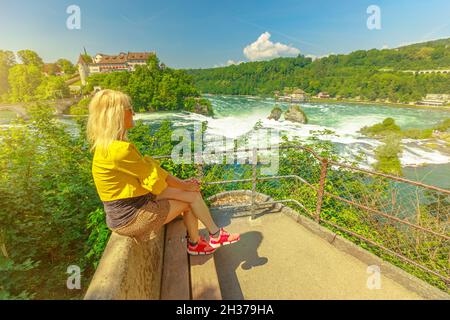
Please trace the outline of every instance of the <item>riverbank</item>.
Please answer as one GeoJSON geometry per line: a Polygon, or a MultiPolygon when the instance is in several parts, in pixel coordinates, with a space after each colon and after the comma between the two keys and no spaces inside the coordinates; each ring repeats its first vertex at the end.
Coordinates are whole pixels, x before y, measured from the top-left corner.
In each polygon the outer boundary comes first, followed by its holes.
{"type": "Polygon", "coordinates": [[[372,105],[379,105],[392,107],[405,108],[429,109],[433,110],[450,111],[450,106],[444,106],[438,107],[422,105],[412,104],[393,103],[389,102],[367,101],[359,101],[348,99],[342,99],[338,100],[334,99],[312,98],[309,98],[306,102],[310,102],[337,103],[359,104],[372,105]]]}

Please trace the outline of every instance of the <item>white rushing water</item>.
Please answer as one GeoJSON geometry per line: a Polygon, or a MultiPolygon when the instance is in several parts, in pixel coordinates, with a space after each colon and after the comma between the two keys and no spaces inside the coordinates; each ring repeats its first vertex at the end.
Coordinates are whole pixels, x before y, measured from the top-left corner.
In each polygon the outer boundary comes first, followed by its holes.
{"type": "MultiPolygon", "coordinates": [[[[270,128],[288,136],[306,139],[312,135],[312,131],[330,130],[335,133],[319,135],[319,139],[328,140],[338,145],[342,155],[352,159],[362,154],[367,158],[360,164],[367,168],[375,162],[374,155],[375,148],[380,145],[380,141],[362,136],[358,131],[365,126],[369,126],[382,121],[388,117],[393,117],[402,128],[428,128],[450,116],[450,112],[435,110],[404,108],[398,108],[377,105],[337,104],[318,104],[306,103],[302,106],[309,120],[309,124],[300,124],[284,120],[283,116],[279,121],[266,119],[273,107],[278,106],[285,110],[289,107],[287,103],[277,103],[272,99],[264,99],[252,97],[218,96],[207,96],[212,102],[216,114],[214,118],[192,113],[178,113],[138,114],[135,119],[156,122],[169,118],[175,127],[191,127],[196,123],[207,121],[208,125],[206,133],[206,137],[223,136],[227,138],[236,139],[245,135],[250,135],[259,120],[263,128],[270,128]]],[[[403,166],[419,166],[429,164],[439,164],[450,163],[450,155],[426,146],[426,140],[403,139],[404,148],[400,159],[403,166]]]]}
{"type": "MultiPolygon", "coordinates": [[[[398,108],[380,105],[350,104],[303,103],[301,104],[309,120],[308,124],[300,124],[284,120],[283,115],[280,121],[266,119],[273,107],[278,106],[285,112],[290,104],[284,103],[278,103],[272,99],[266,99],[254,97],[222,96],[206,96],[211,100],[215,113],[215,117],[209,117],[197,114],[185,112],[165,112],[138,114],[134,119],[157,123],[167,119],[171,121],[174,127],[182,127],[193,128],[194,124],[207,121],[206,139],[221,136],[231,139],[237,139],[245,135],[250,137],[256,123],[260,122],[263,128],[269,128],[291,137],[297,137],[304,140],[311,136],[313,131],[330,130],[334,133],[318,135],[319,139],[331,141],[338,146],[342,155],[353,160],[363,154],[366,159],[359,163],[363,166],[369,167],[375,162],[374,155],[375,148],[380,145],[380,141],[362,136],[359,131],[362,127],[372,125],[381,121],[388,117],[393,117],[402,128],[429,128],[446,118],[450,117],[450,112],[430,109],[398,108]]],[[[450,154],[444,153],[445,148],[430,148],[425,140],[419,140],[403,139],[403,151],[400,159],[403,166],[415,167],[425,165],[450,163],[450,154]]],[[[0,129],[8,128],[11,114],[6,114],[6,118],[0,113],[0,129]]],[[[73,124],[73,119],[63,117],[62,121],[73,124]]],[[[437,145],[445,143],[438,141],[432,141],[437,145]]]]}

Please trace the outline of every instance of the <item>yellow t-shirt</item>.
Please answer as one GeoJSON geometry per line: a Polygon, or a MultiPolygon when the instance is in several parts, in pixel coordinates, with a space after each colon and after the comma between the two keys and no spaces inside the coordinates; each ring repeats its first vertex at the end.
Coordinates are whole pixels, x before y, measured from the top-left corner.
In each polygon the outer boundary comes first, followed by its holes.
{"type": "Polygon", "coordinates": [[[129,142],[116,140],[110,144],[107,154],[95,151],[93,159],[92,172],[97,191],[102,201],[110,201],[140,196],[150,193],[157,195],[161,193],[167,186],[166,179],[169,173],[165,170],[161,168],[158,161],[148,156],[142,156],[135,146],[129,142]]]}

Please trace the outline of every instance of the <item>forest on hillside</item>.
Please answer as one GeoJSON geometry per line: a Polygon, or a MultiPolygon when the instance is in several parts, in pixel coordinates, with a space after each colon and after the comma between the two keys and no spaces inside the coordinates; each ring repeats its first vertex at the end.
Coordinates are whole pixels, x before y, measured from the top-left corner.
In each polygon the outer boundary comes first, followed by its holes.
{"type": "Polygon", "coordinates": [[[326,92],[333,97],[350,98],[358,98],[374,101],[378,99],[387,99],[392,102],[409,102],[419,100],[429,93],[450,93],[450,74],[416,74],[404,71],[450,68],[450,39],[443,39],[434,41],[406,46],[395,49],[382,49],[360,50],[347,54],[330,55],[316,60],[300,55],[294,58],[278,58],[268,61],[248,62],[225,67],[206,69],[191,69],[187,71],[193,78],[196,85],[203,93],[220,94],[253,95],[272,95],[275,90],[282,90],[286,87],[297,87],[312,95],[316,95],[320,92],[326,92]]]}

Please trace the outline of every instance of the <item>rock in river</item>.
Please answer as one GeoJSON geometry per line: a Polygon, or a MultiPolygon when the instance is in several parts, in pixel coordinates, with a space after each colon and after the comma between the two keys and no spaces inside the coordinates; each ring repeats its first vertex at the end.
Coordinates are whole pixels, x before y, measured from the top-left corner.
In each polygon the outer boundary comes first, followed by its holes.
{"type": "Polygon", "coordinates": [[[307,123],[307,119],[306,115],[299,105],[293,105],[288,108],[284,115],[285,119],[286,120],[294,122],[303,123],[303,124],[307,123]]]}
{"type": "Polygon", "coordinates": [[[277,120],[277,122],[280,118],[282,114],[282,112],[281,108],[277,107],[276,107],[272,109],[271,113],[268,118],[269,120],[272,119],[277,120]]]}

